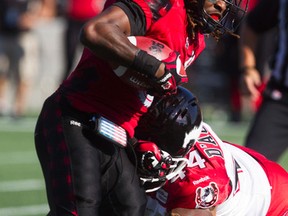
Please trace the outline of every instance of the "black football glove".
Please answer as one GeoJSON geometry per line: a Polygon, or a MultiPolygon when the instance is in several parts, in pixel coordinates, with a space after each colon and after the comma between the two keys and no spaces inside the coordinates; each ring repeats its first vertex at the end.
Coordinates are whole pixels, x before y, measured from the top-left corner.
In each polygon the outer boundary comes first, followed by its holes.
{"type": "Polygon", "coordinates": [[[175,94],[177,90],[177,85],[181,83],[181,78],[177,72],[177,62],[179,59],[179,53],[175,52],[171,52],[168,58],[162,61],[165,65],[165,71],[164,75],[159,78],[156,78],[152,80],[153,91],[157,94],[164,95],[166,95],[175,94]]]}

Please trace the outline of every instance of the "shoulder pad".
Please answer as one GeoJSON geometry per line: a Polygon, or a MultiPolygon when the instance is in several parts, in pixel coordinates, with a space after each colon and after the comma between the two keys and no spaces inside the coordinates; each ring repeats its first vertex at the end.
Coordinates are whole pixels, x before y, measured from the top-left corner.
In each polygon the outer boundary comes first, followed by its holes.
{"type": "Polygon", "coordinates": [[[156,21],[162,17],[171,9],[172,5],[171,1],[169,0],[146,0],[146,1],[150,8],[152,12],[153,16],[153,20],[156,21]]]}

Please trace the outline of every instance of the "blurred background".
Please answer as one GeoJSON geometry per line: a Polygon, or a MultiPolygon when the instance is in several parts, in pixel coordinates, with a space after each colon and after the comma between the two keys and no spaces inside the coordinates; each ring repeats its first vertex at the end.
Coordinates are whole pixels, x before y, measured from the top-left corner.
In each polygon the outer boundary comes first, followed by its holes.
{"type": "MultiPolygon", "coordinates": [[[[9,26],[0,25],[0,216],[12,216],[45,215],[48,209],[44,189],[44,182],[34,147],[33,133],[37,116],[44,101],[59,85],[74,67],[79,58],[82,48],[77,42],[77,37],[79,29],[88,17],[77,16],[70,11],[69,0],[58,1],[54,0],[34,0],[28,1],[0,0],[0,20],[8,19],[9,26]],[[15,20],[18,14],[21,19],[15,20]],[[8,17],[3,15],[9,12],[8,17]]],[[[207,38],[207,48],[188,71],[190,82],[184,86],[193,91],[199,99],[203,111],[204,121],[208,122],[219,136],[224,140],[243,145],[251,120],[257,109],[259,101],[251,102],[246,94],[241,89],[240,82],[240,73],[238,69],[237,38],[227,37],[217,43],[213,38],[207,38]]],[[[288,171],[288,156],[287,151],[278,162],[288,171]]],[[[264,76],[270,72],[265,62],[263,66],[264,76]]],[[[97,0],[97,10],[102,9],[104,2],[97,0]]],[[[269,57],[270,48],[266,47],[267,54],[263,58],[269,57]]]]}

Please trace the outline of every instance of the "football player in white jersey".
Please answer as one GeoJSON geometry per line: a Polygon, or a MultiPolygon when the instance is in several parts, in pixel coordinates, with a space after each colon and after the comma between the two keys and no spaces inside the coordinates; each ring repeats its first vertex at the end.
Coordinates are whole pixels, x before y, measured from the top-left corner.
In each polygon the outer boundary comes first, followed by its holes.
{"type": "Polygon", "coordinates": [[[146,216],[166,215],[179,216],[255,216],[288,216],[288,173],[278,164],[269,160],[259,153],[241,146],[223,141],[215,134],[209,125],[203,122],[200,108],[194,95],[183,87],[178,87],[178,93],[160,100],[152,106],[148,114],[143,117],[136,131],[137,139],[146,141],[139,141],[135,148],[138,161],[138,172],[148,195],[148,202],[146,210],[146,216]]]}

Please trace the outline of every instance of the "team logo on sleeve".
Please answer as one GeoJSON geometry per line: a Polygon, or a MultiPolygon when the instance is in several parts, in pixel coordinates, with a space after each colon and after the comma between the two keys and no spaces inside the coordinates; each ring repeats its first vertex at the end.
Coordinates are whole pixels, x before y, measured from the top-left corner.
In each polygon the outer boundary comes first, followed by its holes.
{"type": "Polygon", "coordinates": [[[195,200],[197,209],[198,208],[209,208],[211,207],[217,202],[218,198],[219,190],[216,183],[212,182],[206,187],[198,187],[196,190],[196,195],[195,200]]]}

